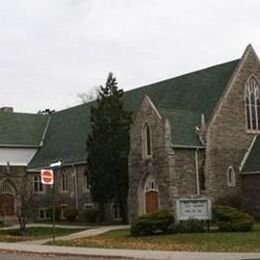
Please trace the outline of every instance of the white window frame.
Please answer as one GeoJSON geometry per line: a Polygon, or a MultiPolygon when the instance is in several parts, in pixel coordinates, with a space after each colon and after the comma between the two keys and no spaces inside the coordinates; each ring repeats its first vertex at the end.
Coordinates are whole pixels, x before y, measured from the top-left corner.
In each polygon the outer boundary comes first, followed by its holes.
{"type": "Polygon", "coordinates": [[[46,220],[50,218],[51,217],[48,217],[47,213],[48,209],[46,208],[39,208],[38,211],[38,219],[41,220],[46,220]],[[44,213],[44,217],[41,217],[41,211],[45,212],[44,213]]]}
{"type": "Polygon", "coordinates": [[[93,203],[84,203],[84,208],[85,210],[90,209],[95,209],[95,207],[93,203]]]}
{"type": "Polygon", "coordinates": [[[245,86],[245,108],[246,132],[249,133],[260,133],[260,117],[259,113],[260,107],[260,86],[259,82],[255,76],[251,75],[248,79],[245,86]],[[255,122],[255,127],[253,126],[253,122],[255,122]],[[252,96],[253,94],[253,100],[251,100],[252,96]]]}
{"type": "Polygon", "coordinates": [[[227,170],[227,186],[230,187],[235,187],[236,185],[236,174],[233,167],[231,166],[229,166],[227,170]]]}
{"type": "Polygon", "coordinates": [[[159,191],[158,186],[158,184],[156,180],[153,175],[152,175],[148,176],[148,177],[145,183],[144,190],[145,193],[150,191],[154,191],[158,192],[159,191]]]}
{"type": "Polygon", "coordinates": [[[61,219],[64,220],[65,220],[64,212],[66,209],[67,207],[68,209],[68,205],[66,204],[62,204],[61,206],[60,204],[61,212],[61,219]]]}
{"type": "Polygon", "coordinates": [[[69,192],[69,176],[68,172],[61,172],[60,179],[60,191],[63,193],[69,192]]]}
{"type": "Polygon", "coordinates": [[[83,189],[83,192],[89,192],[90,190],[89,177],[88,172],[83,172],[83,181],[82,183],[83,187],[82,191],[83,189]]]}
{"type": "Polygon", "coordinates": [[[143,158],[147,159],[152,158],[153,154],[152,149],[152,132],[150,124],[147,122],[145,122],[143,126],[142,133],[143,145],[142,143],[143,154],[143,158]],[[148,154],[148,141],[147,132],[147,128],[149,129],[149,133],[150,137],[149,135],[150,150],[150,154],[148,154]]]}
{"type": "Polygon", "coordinates": [[[34,175],[32,176],[33,180],[32,182],[33,188],[32,186],[33,192],[34,193],[41,194],[45,193],[45,187],[41,182],[41,177],[39,173],[38,175],[34,175]],[[36,185],[37,189],[35,189],[35,183],[37,186],[36,185]]]}

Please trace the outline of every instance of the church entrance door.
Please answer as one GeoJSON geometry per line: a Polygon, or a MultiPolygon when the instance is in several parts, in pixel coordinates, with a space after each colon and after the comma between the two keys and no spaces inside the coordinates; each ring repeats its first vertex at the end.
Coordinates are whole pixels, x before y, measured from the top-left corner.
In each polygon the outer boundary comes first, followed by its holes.
{"type": "Polygon", "coordinates": [[[3,216],[13,216],[15,212],[15,199],[13,195],[9,194],[1,194],[0,197],[0,215],[3,216]]]}

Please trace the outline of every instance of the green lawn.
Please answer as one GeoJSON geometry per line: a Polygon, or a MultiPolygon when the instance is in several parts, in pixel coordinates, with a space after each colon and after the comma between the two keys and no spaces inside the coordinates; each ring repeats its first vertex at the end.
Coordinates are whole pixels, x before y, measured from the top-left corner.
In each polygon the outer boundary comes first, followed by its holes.
{"type": "MultiPolygon", "coordinates": [[[[27,240],[31,240],[45,238],[52,238],[52,232],[53,232],[51,227],[28,227],[30,228],[26,228],[26,231],[22,237],[18,229],[0,230],[0,241],[3,242],[13,242],[27,240]]],[[[55,231],[55,235],[58,236],[68,235],[69,234],[82,231],[83,230],[78,228],[76,229],[56,228],[55,231]]]]}
{"type": "Polygon", "coordinates": [[[254,232],[244,233],[228,233],[214,232],[208,233],[186,234],[162,235],[142,237],[131,237],[128,229],[126,230],[112,231],[102,235],[89,237],[70,241],[57,241],[57,245],[59,245],[89,247],[114,248],[141,249],[167,250],[182,251],[208,251],[231,252],[260,252],[260,225],[255,225],[254,232]]]}

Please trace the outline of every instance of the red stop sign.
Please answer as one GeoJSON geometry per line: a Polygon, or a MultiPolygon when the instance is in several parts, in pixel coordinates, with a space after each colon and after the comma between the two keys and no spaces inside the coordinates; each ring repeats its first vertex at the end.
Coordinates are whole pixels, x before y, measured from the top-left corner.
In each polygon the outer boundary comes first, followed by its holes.
{"type": "Polygon", "coordinates": [[[42,169],[41,172],[41,182],[42,184],[53,185],[54,181],[54,179],[53,170],[46,169],[42,169]]]}

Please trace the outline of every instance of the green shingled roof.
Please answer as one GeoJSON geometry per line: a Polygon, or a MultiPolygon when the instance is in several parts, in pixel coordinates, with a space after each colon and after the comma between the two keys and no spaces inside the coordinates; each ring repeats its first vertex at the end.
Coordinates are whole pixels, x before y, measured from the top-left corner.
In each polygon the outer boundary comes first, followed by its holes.
{"type": "Polygon", "coordinates": [[[39,146],[42,138],[48,117],[43,115],[33,114],[20,113],[6,112],[0,112],[0,146],[22,146],[26,147],[35,146],[39,146]]]}
{"type": "Polygon", "coordinates": [[[260,152],[260,137],[259,135],[256,139],[254,144],[246,161],[242,170],[243,173],[258,172],[260,171],[260,162],[259,158],[260,152]]]}
{"type": "MultiPolygon", "coordinates": [[[[239,61],[240,60],[230,62],[205,69],[178,77],[169,79],[126,92],[124,96],[124,101],[126,109],[133,112],[137,112],[146,94],[149,96],[163,117],[168,119],[172,128],[172,136],[173,144],[195,146],[201,145],[194,131],[194,127],[200,125],[201,114],[204,113],[206,121],[209,118],[224,90],[239,61]]],[[[29,164],[28,168],[38,168],[48,166],[51,161],[56,160],[61,160],[65,163],[71,164],[72,163],[82,162],[86,160],[86,138],[91,129],[90,118],[90,108],[93,103],[89,103],[70,108],[53,114],[50,123],[43,146],[29,164]]]]}

